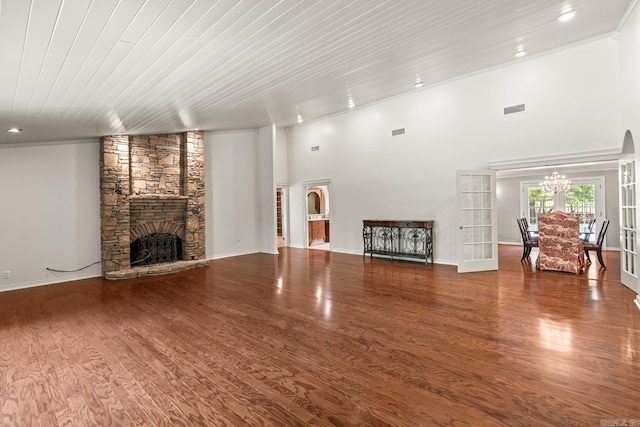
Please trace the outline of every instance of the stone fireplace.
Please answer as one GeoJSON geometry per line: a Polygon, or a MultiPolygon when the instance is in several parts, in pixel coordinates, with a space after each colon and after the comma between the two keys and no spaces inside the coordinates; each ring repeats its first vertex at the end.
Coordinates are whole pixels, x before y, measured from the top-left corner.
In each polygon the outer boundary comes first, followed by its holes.
{"type": "Polygon", "coordinates": [[[109,280],[167,273],[208,265],[205,256],[205,230],[204,145],[202,132],[190,132],[176,134],[132,136],[123,135],[102,137],[100,143],[101,226],[102,268],[104,276],[109,280]]]}

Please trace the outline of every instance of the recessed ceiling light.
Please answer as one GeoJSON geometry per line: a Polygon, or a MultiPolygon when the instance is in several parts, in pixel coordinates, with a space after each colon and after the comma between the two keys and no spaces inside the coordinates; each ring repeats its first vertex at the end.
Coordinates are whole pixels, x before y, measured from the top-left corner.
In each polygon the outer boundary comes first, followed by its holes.
{"type": "Polygon", "coordinates": [[[417,88],[421,88],[424,84],[422,80],[417,80],[414,84],[415,87],[417,88]]]}
{"type": "Polygon", "coordinates": [[[527,51],[523,49],[520,49],[522,50],[518,50],[515,54],[515,57],[520,58],[526,55],[527,53],[527,51]]]}
{"type": "Polygon", "coordinates": [[[564,12],[559,16],[558,15],[557,20],[561,22],[565,22],[569,21],[574,18],[577,13],[577,11],[573,10],[569,10],[564,12]]]}
{"type": "Polygon", "coordinates": [[[298,123],[302,123],[303,121],[302,117],[300,116],[302,115],[298,115],[297,117],[297,121],[298,123]]]}
{"type": "Polygon", "coordinates": [[[355,103],[354,103],[353,99],[349,99],[348,102],[348,108],[351,109],[355,107],[355,103]]]}
{"type": "Polygon", "coordinates": [[[6,131],[13,133],[18,133],[22,131],[22,129],[16,128],[11,128],[6,131]]]}

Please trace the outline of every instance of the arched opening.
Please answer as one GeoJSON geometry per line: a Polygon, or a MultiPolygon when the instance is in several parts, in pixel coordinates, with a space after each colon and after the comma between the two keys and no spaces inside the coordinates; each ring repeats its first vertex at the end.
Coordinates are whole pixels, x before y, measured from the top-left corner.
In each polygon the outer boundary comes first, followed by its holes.
{"type": "Polygon", "coordinates": [[[628,130],[627,130],[624,137],[622,149],[622,155],[624,156],[628,155],[633,154],[635,153],[635,149],[634,144],[633,137],[630,131],[628,130]]]}
{"type": "Polygon", "coordinates": [[[310,191],[307,197],[308,207],[308,213],[312,215],[315,214],[320,214],[321,212],[321,198],[317,191],[310,191]]]}

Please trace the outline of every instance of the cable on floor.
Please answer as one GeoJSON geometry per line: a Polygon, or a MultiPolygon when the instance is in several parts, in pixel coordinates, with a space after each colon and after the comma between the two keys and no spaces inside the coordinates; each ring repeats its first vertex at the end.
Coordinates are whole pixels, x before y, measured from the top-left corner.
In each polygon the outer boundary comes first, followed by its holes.
{"type": "Polygon", "coordinates": [[[54,272],[76,272],[90,267],[96,264],[101,263],[101,261],[97,261],[95,262],[90,264],[84,267],[79,268],[74,270],[64,270],[54,269],[47,267],[46,270],[54,272]]]}

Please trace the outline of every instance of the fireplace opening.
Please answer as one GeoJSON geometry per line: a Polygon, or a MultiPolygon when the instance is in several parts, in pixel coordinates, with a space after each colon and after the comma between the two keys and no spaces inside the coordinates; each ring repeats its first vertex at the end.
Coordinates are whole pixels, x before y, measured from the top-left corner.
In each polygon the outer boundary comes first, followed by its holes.
{"type": "Polygon", "coordinates": [[[153,233],[139,238],[130,244],[131,266],[145,266],[175,262],[182,259],[182,240],[177,235],[169,233],[153,233]]]}

